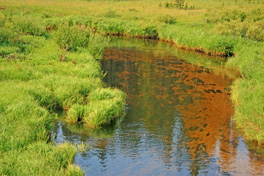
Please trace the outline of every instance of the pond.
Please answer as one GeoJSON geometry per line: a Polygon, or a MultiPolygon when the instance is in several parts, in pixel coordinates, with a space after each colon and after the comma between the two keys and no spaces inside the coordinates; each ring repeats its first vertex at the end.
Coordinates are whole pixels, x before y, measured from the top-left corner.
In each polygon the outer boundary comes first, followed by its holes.
{"type": "Polygon", "coordinates": [[[75,157],[75,163],[85,170],[87,175],[218,175],[260,175],[264,173],[264,155],[253,150],[236,129],[232,119],[233,109],[230,97],[230,87],[232,80],[229,71],[220,67],[225,61],[220,58],[205,57],[197,54],[179,50],[167,44],[153,41],[130,39],[113,39],[110,46],[105,50],[102,66],[106,74],[104,79],[107,85],[121,89],[127,94],[127,113],[123,120],[114,126],[95,131],[84,130],[76,126],[70,126],[62,122],[58,122],[57,136],[55,140],[58,143],[69,141],[75,144],[83,143],[91,145],[87,152],[79,152],[75,157]],[[204,65],[199,67],[198,63],[204,65]]]}

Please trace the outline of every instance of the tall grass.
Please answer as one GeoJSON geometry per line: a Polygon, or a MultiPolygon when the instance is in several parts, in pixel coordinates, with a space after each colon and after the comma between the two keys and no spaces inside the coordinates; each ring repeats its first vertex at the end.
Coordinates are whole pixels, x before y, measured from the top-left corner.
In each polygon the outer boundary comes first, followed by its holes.
{"type": "MultiPolygon", "coordinates": [[[[28,11],[10,9],[0,13],[1,26],[0,35],[0,79],[1,83],[0,90],[0,175],[83,175],[80,168],[71,164],[75,153],[76,153],[76,148],[69,144],[65,144],[58,146],[54,146],[50,140],[50,136],[54,122],[57,118],[56,111],[63,110],[74,109],[76,104],[87,107],[92,105],[88,98],[91,93],[98,89],[103,89],[102,72],[98,59],[101,59],[104,47],[107,43],[108,39],[93,34],[87,27],[74,24],[69,25],[65,23],[66,19],[61,20],[55,31],[46,32],[47,24],[45,15],[35,14],[28,11]]],[[[124,108],[124,98],[121,100],[118,93],[115,98],[109,96],[108,100],[116,99],[120,100],[119,104],[115,103],[112,110],[117,112],[124,108]]],[[[109,117],[106,113],[95,126],[100,126],[109,122],[109,117]],[[102,122],[105,117],[106,121],[102,122]]],[[[118,90],[108,89],[111,93],[115,94],[118,90]]],[[[104,109],[98,107],[98,111],[104,113],[104,109]]],[[[115,118],[121,114],[115,113],[115,118]]],[[[67,113],[71,114],[72,110],[67,113]]],[[[97,110],[95,106],[93,110],[97,110]]]]}
{"type": "Polygon", "coordinates": [[[236,55],[229,59],[227,66],[238,69],[242,75],[242,79],[235,80],[232,90],[232,96],[235,106],[235,121],[243,130],[248,138],[263,143],[264,139],[263,96],[264,75],[262,71],[264,67],[263,62],[263,0],[256,1],[222,0],[217,1],[193,0],[187,1],[196,8],[189,10],[160,7],[160,1],[156,0],[146,1],[118,1],[48,0],[44,1],[26,0],[18,0],[6,1],[0,0],[4,10],[0,10],[0,136],[0,175],[82,175],[80,169],[71,164],[75,150],[71,145],[53,146],[49,139],[52,123],[57,118],[54,112],[59,109],[65,109],[67,113],[67,120],[73,122],[81,122],[90,127],[97,128],[110,123],[123,113],[125,95],[116,89],[107,89],[103,87],[101,67],[97,60],[101,58],[107,40],[92,33],[96,32],[105,35],[122,35],[149,38],[158,38],[172,41],[179,46],[199,51],[210,55],[219,54],[223,56],[236,55]],[[109,6],[114,8],[109,11],[109,6]]]}
{"type": "Polygon", "coordinates": [[[68,112],[67,119],[68,121],[72,122],[76,122],[80,121],[84,122],[86,126],[94,128],[99,128],[104,125],[113,123],[115,119],[115,118],[119,118],[123,116],[125,112],[124,109],[125,94],[119,90],[118,89],[104,88],[99,88],[91,92],[87,98],[89,103],[84,105],[76,104],[71,107],[68,112]]]}
{"type": "Polygon", "coordinates": [[[53,146],[52,144],[48,144],[44,142],[36,142],[28,146],[26,150],[14,150],[4,153],[3,157],[0,161],[0,169],[2,175],[59,175],[83,175],[81,170],[78,167],[71,165],[72,159],[76,152],[76,148],[70,144],[63,144],[59,146],[53,146]]]}
{"type": "Polygon", "coordinates": [[[238,67],[242,75],[242,79],[237,79],[234,83],[232,89],[232,98],[234,102],[235,106],[235,120],[237,125],[242,128],[244,132],[248,139],[254,140],[260,143],[264,141],[264,106],[263,102],[264,94],[263,88],[264,84],[264,75],[263,71],[264,65],[264,45],[261,47],[245,47],[238,53],[237,57],[233,58],[228,61],[227,66],[232,67],[238,67]]]}

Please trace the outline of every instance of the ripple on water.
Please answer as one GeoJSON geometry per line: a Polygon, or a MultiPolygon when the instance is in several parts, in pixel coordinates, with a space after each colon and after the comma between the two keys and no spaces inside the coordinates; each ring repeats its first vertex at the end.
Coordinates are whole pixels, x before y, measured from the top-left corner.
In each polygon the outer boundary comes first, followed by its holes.
{"type": "MultiPolygon", "coordinates": [[[[231,119],[233,111],[228,91],[231,81],[224,73],[215,74],[213,70],[190,64],[185,58],[193,58],[201,61],[205,59],[195,54],[178,51],[165,45],[135,40],[117,40],[113,47],[107,48],[104,54],[102,65],[107,74],[104,81],[111,86],[118,87],[127,93],[127,115],[120,124],[112,128],[93,131],[69,126],[60,122],[58,126],[56,142],[70,141],[76,144],[83,142],[91,145],[91,149],[84,153],[78,153],[75,157],[75,162],[89,175],[260,175],[264,173],[264,159],[263,155],[250,150],[244,140],[235,129],[231,119]]],[[[212,62],[221,62],[215,58],[212,62]]],[[[207,57],[207,61],[213,59],[207,57]]]]}

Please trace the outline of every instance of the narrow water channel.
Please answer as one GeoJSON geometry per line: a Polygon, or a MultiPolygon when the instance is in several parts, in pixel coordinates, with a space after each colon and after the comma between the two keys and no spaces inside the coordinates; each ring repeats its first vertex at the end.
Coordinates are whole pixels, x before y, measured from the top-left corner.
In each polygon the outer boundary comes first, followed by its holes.
{"type": "Polygon", "coordinates": [[[85,170],[87,175],[190,175],[264,175],[264,155],[249,149],[248,145],[235,129],[232,120],[233,109],[229,93],[229,87],[232,81],[226,74],[192,64],[190,60],[208,63],[209,67],[220,65],[223,60],[215,58],[206,58],[193,53],[188,53],[178,50],[165,44],[149,41],[121,39],[115,39],[110,47],[106,49],[102,63],[103,70],[107,73],[104,80],[109,86],[121,88],[127,95],[127,114],[121,122],[113,127],[96,131],[80,130],[75,126],[69,126],[64,123],[58,123],[56,142],[70,141],[75,144],[82,142],[92,146],[88,151],[78,153],[75,158],[75,163],[85,170]]]}

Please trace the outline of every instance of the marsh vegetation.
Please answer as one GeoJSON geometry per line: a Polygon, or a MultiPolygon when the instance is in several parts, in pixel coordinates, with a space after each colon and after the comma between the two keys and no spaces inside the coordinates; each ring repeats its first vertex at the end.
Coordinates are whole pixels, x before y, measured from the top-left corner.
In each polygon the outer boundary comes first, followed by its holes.
{"type": "Polygon", "coordinates": [[[261,145],[264,141],[264,105],[263,101],[264,93],[264,42],[264,0],[222,0],[218,1],[192,0],[170,2],[157,0],[143,1],[48,0],[44,1],[26,0],[12,0],[8,1],[0,0],[0,144],[0,175],[44,175],[83,174],[79,168],[70,164],[77,149],[70,144],[64,144],[60,146],[53,146],[50,140],[50,133],[57,118],[57,111],[64,111],[68,114],[64,118],[70,123],[83,123],[90,128],[98,128],[113,121],[120,116],[123,116],[125,100],[125,94],[119,90],[107,87],[102,81],[103,75],[99,61],[102,57],[104,49],[110,39],[101,36],[112,35],[156,39],[160,39],[174,43],[177,47],[213,56],[229,57],[225,67],[238,70],[242,77],[234,81],[232,85],[231,95],[235,110],[234,115],[234,121],[243,131],[246,138],[255,141],[261,145]],[[32,161],[34,155],[38,155],[38,160],[32,161]]]}

